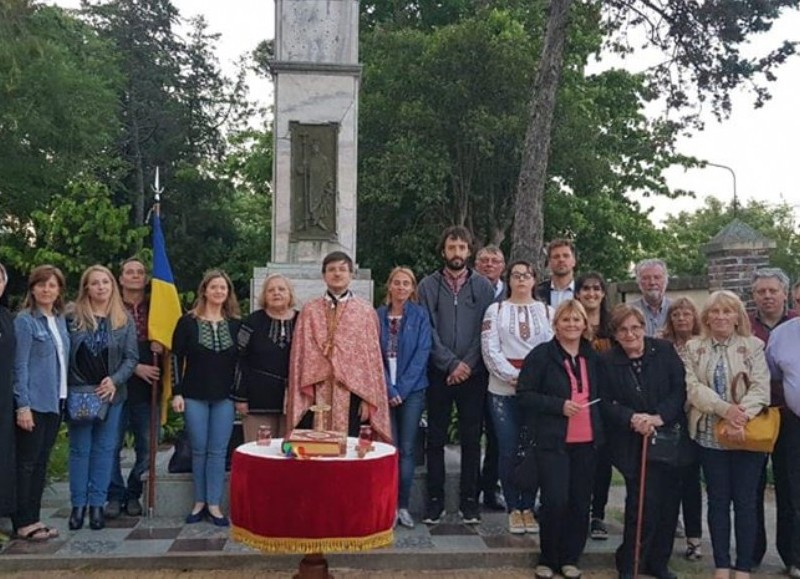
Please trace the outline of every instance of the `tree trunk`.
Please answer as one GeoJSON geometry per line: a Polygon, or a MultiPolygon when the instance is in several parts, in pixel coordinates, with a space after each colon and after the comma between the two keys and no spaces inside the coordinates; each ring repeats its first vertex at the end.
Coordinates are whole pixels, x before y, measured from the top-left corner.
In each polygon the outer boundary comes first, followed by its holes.
{"type": "Polygon", "coordinates": [[[543,203],[546,184],[548,162],[551,146],[551,132],[557,93],[562,74],[564,46],[567,30],[568,12],[573,0],[550,0],[549,11],[544,42],[530,104],[530,119],[525,139],[521,167],[517,185],[511,253],[511,260],[524,259],[531,261],[537,269],[541,270],[543,259],[542,251],[543,241],[543,203]]]}

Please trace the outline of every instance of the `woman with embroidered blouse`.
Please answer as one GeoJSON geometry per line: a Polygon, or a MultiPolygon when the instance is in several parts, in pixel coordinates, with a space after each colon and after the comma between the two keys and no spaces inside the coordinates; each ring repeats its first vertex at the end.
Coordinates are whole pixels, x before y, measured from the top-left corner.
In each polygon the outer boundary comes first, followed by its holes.
{"type": "Polygon", "coordinates": [[[688,408],[688,425],[690,434],[700,446],[701,460],[708,496],[708,521],[715,566],[715,579],[728,579],[732,568],[737,579],[748,579],[753,566],[756,537],[756,505],[759,480],[767,457],[765,453],[726,449],[717,437],[716,426],[723,418],[729,435],[743,436],[746,423],[760,413],[770,402],[770,376],[761,340],[751,335],[749,320],[741,301],[733,292],[722,290],[712,293],[700,314],[702,336],[687,342],[685,356],[688,408]],[[730,555],[731,533],[730,507],[733,506],[736,541],[736,560],[734,565],[730,555]],[[747,375],[751,385],[747,389],[741,380],[735,380],[741,373],[747,375]]]}
{"type": "Polygon", "coordinates": [[[284,275],[272,274],[265,279],[259,299],[260,308],[245,319],[238,333],[237,344],[240,356],[238,370],[232,396],[237,412],[243,415],[244,442],[255,441],[259,427],[267,425],[273,436],[284,437],[286,425],[284,402],[286,390],[293,330],[298,313],[295,307],[295,295],[290,281],[284,275]]]}
{"type": "Polygon", "coordinates": [[[511,534],[538,533],[538,526],[534,518],[533,510],[536,488],[519,488],[514,484],[511,474],[520,431],[521,419],[516,397],[517,381],[524,357],[537,345],[551,339],[553,335],[550,320],[552,316],[551,308],[534,298],[536,280],[532,265],[525,261],[516,261],[507,269],[506,280],[507,296],[504,300],[489,306],[484,316],[481,333],[483,358],[489,372],[488,401],[490,412],[497,435],[499,450],[499,472],[508,511],[508,529],[511,534]]]}
{"type": "Polygon", "coordinates": [[[192,450],[192,468],[195,505],[186,519],[186,523],[196,523],[208,518],[215,526],[229,526],[229,521],[220,508],[225,477],[225,460],[234,420],[234,405],[229,396],[233,385],[238,355],[234,339],[239,329],[239,307],[229,276],[220,270],[213,270],[206,273],[200,284],[194,308],[180,319],[173,334],[173,352],[176,358],[177,376],[172,404],[173,410],[185,414],[185,422],[192,450]]]}

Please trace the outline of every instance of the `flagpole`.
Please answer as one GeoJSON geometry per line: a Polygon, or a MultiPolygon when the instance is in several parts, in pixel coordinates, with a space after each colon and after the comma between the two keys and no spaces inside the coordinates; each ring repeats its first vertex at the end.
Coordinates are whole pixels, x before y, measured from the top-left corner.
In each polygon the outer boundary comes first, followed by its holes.
{"type": "MultiPolygon", "coordinates": [[[[156,463],[158,440],[157,441],[160,419],[160,407],[158,403],[158,393],[161,383],[160,372],[159,377],[151,386],[150,414],[149,462],[148,491],[148,518],[153,519],[155,512],[155,507],[156,463]]],[[[160,186],[159,181],[159,168],[156,166],[155,180],[153,188],[154,194],[154,202],[153,211],[160,217],[160,200],[163,190],[160,186]]],[[[156,367],[160,368],[160,357],[158,352],[152,351],[152,364],[156,367]]]]}

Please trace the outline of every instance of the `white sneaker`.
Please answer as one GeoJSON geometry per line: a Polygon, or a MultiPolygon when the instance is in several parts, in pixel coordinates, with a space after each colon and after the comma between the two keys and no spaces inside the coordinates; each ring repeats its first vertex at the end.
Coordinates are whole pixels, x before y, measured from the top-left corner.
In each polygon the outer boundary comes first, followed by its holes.
{"type": "Polygon", "coordinates": [[[511,534],[525,534],[525,526],[523,520],[523,516],[520,510],[512,510],[508,515],[508,529],[511,534]]]}
{"type": "Polygon", "coordinates": [[[397,522],[401,525],[409,529],[413,529],[415,525],[414,521],[410,513],[407,509],[399,509],[397,512],[397,522]]]}

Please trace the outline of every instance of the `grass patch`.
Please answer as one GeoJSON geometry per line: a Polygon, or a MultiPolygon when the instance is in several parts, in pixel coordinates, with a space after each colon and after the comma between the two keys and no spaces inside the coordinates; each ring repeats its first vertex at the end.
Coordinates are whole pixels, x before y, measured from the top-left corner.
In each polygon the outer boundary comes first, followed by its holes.
{"type": "Polygon", "coordinates": [[[65,423],[62,423],[50,456],[47,473],[47,479],[48,483],[60,482],[68,479],[68,467],[69,445],[67,433],[67,427],[65,423]]]}

